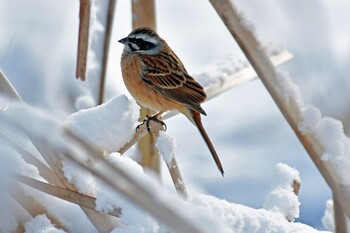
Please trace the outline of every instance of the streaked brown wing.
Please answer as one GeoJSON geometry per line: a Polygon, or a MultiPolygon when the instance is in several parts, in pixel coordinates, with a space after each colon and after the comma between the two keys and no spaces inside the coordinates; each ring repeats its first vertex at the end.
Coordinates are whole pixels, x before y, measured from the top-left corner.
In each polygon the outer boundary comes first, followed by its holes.
{"type": "Polygon", "coordinates": [[[176,56],[177,55],[173,56],[161,53],[160,55],[154,56],[141,56],[144,64],[142,76],[143,80],[155,90],[161,93],[166,97],[176,102],[181,103],[194,110],[206,115],[204,111],[200,106],[201,103],[205,101],[207,97],[202,86],[197,82],[188,74],[183,65],[176,56]]]}

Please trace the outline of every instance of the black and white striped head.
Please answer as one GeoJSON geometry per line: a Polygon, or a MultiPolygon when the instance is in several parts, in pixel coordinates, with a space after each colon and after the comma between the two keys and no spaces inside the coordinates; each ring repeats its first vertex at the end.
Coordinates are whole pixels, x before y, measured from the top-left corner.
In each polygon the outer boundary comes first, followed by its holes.
{"type": "Polygon", "coordinates": [[[149,28],[145,27],[140,27],[142,28],[138,28],[133,31],[126,37],[118,41],[119,42],[125,45],[124,50],[124,52],[129,53],[138,53],[151,55],[156,54],[162,49],[163,45],[163,41],[156,32],[149,28]]]}

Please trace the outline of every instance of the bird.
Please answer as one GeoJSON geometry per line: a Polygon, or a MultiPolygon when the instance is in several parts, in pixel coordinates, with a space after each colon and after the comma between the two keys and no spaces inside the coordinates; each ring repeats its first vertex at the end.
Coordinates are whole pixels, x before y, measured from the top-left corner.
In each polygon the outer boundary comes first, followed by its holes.
{"type": "Polygon", "coordinates": [[[203,126],[201,119],[201,115],[207,115],[201,105],[207,98],[204,88],[191,76],[188,73],[183,64],[164,39],[159,36],[157,32],[147,27],[141,27],[135,29],[126,37],[117,41],[125,45],[121,57],[121,67],[123,79],[126,87],[135,100],[142,106],[158,113],[147,119],[156,120],[165,112],[172,110],[177,110],[184,115],[196,126],[205,142],[220,172],[224,177],[224,171],[219,157],[208,135],[203,126]]]}

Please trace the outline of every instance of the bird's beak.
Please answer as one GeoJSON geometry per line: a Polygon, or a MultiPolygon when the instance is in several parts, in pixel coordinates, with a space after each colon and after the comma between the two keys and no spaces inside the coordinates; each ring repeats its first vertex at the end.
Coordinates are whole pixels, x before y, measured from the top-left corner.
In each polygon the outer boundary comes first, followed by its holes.
{"type": "Polygon", "coordinates": [[[119,40],[118,42],[122,43],[123,44],[129,43],[128,42],[128,37],[126,37],[124,38],[119,40]]]}

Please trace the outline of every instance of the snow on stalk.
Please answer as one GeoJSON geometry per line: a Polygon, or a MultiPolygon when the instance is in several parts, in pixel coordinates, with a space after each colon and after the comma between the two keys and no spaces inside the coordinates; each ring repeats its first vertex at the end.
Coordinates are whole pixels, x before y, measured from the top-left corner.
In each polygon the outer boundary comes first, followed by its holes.
{"type": "Polygon", "coordinates": [[[179,196],[185,199],[186,200],[188,199],[188,195],[185,184],[179,169],[175,156],[176,141],[174,137],[172,137],[164,132],[160,131],[158,135],[156,144],[154,145],[158,148],[159,152],[162,156],[167,166],[169,171],[176,190],[179,196]]]}
{"type": "MultiPolygon", "coordinates": [[[[304,106],[301,97],[299,88],[286,76],[280,73],[276,72],[270,60],[246,23],[246,21],[238,12],[231,1],[227,0],[209,0],[232,35],[235,39],[256,71],[261,80],[295,133],[307,151],[313,161],[330,187],[346,213],[350,217],[350,203],[348,198],[350,195],[350,190],[347,183],[342,183],[342,174],[344,174],[344,169],[337,170],[333,159],[326,161],[322,157],[329,152],[327,147],[321,135],[314,134],[318,131],[306,130],[301,131],[300,126],[306,116],[304,112],[310,110],[310,107],[304,106]]],[[[347,145],[349,141],[341,130],[341,123],[332,119],[333,123],[328,124],[336,133],[338,139],[345,141],[347,145]]],[[[344,150],[343,156],[332,155],[335,157],[343,157],[344,164],[349,164],[349,158],[348,150],[344,150]]],[[[318,120],[315,124],[327,124],[321,116],[318,120]]],[[[312,114],[321,115],[319,111],[312,108],[312,114]]]]}

